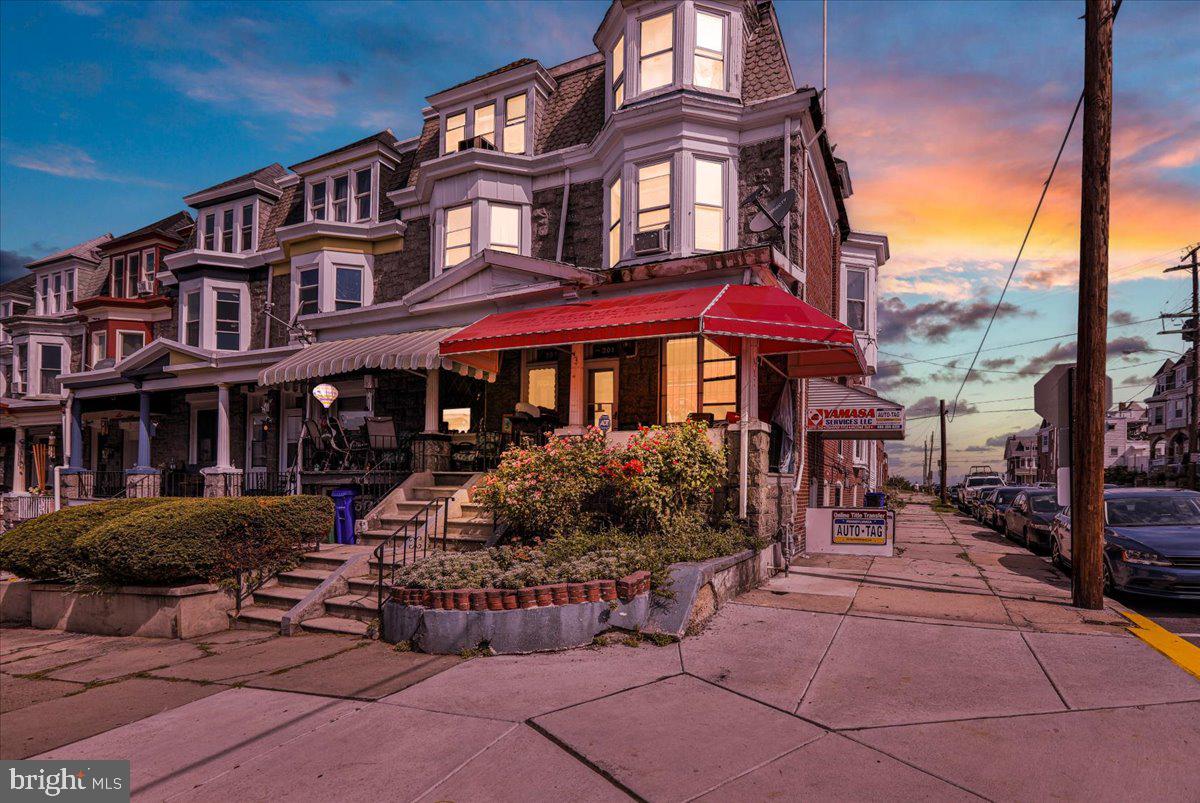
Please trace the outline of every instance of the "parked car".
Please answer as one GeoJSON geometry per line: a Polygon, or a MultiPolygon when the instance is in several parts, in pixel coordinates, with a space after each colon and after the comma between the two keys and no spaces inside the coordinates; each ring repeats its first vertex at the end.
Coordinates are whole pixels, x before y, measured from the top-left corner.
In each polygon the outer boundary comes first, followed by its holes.
{"type": "MultiPolygon", "coordinates": [[[[1106,590],[1185,599],[1200,599],[1200,493],[1173,489],[1111,489],[1104,492],[1105,523],[1103,556],[1106,590]]],[[[1057,565],[1069,568],[1071,551],[1071,510],[1069,506],[1054,518],[1051,535],[1051,556],[1057,565]]]]}
{"type": "Polygon", "coordinates": [[[1017,496],[1029,489],[1025,486],[999,486],[990,490],[984,498],[981,507],[981,522],[993,528],[1003,532],[1005,525],[1005,515],[1017,496]]]}
{"type": "Polygon", "coordinates": [[[959,506],[966,512],[974,514],[973,508],[981,489],[1005,484],[1000,474],[978,474],[966,477],[961,487],[959,498],[959,506]]]}
{"type": "Polygon", "coordinates": [[[1051,527],[1055,514],[1060,510],[1057,500],[1057,492],[1053,489],[1034,488],[1024,490],[1016,496],[1004,516],[1003,530],[1008,538],[1015,540],[1032,549],[1050,549],[1051,527]]]}
{"type": "Polygon", "coordinates": [[[994,491],[1003,486],[999,485],[989,485],[977,487],[975,494],[968,498],[968,513],[974,518],[982,523],[983,506],[985,498],[991,495],[994,491]]]}

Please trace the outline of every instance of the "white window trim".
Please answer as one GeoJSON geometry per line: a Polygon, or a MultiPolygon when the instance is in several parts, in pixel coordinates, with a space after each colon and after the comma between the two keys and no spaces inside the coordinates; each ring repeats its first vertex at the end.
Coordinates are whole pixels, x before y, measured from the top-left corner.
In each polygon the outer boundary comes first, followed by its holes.
{"type": "MultiPolygon", "coordinates": [[[[181,283],[179,291],[179,305],[178,342],[186,344],[186,300],[189,293],[200,291],[200,342],[198,347],[216,352],[216,291],[235,291],[239,293],[239,345],[237,350],[242,351],[250,348],[251,330],[250,292],[247,284],[213,279],[207,276],[181,283]]],[[[220,351],[229,352],[234,350],[225,349],[220,351]]]]}
{"type": "Polygon", "coordinates": [[[318,270],[318,312],[305,315],[322,314],[336,312],[336,271],[338,267],[358,269],[362,271],[362,308],[374,304],[374,255],[343,252],[333,252],[323,250],[293,257],[291,265],[290,288],[290,310],[299,310],[300,282],[300,272],[312,269],[318,270]]]}
{"type": "Polygon", "coordinates": [[[107,330],[102,330],[93,332],[90,339],[89,347],[92,359],[90,365],[94,368],[98,362],[107,358],[107,330]]]}
{"type": "MultiPolygon", "coordinates": [[[[60,378],[71,373],[72,353],[69,340],[63,337],[31,335],[19,345],[25,345],[28,365],[25,370],[26,382],[24,390],[26,396],[38,396],[47,395],[41,387],[42,358],[42,345],[60,346],[61,359],[60,378]]],[[[17,348],[15,343],[14,348],[14,364],[13,369],[14,377],[20,374],[17,357],[17,348]]]]}
{"type": "Polygon", "coordinates": [[[258,249],[259,241],[259,223],[262,210],[260,198],[243,198],[217,206],[203,207],[198,210],[197,223],[198,234],[196,242],[197,250],[209,253],[221,253],[244,254],[254,253],[258,249]],[[241,248],[241,233],[242,207],[250,204],[254,207],[251,230],[251,248],[245,250],[241,248]],[[226,252],[221,249],[223,235],[224,215],[226,211],[232,211],[233,217],[232,251],[226,252]],[[205,231],[206,221],[209,214],[214,215],[214,241],[211,249],[205,247],[205,231]]]}
{"type": "Polygon", "coordinates": [[[491,219],[491,205],[496,204],[518,208],[520,217],[520,240],[518,255],[530,256],[532,247],[532,205],[518,200],[507,200],[487,198],[470,198],[460,202],[448,203],[434,210],[433,219],[434,223],[431,234],[432,276],[436,277],[446,270],[445,259],[446,214],[449,210],[470,205],[472,217],[471,224],[471,249],[469,259],[482,251],[490,245],[491,219]]]}
{"type": "MultiPolygon", "coordinates": [[[[683,62],[680,58],[682,39],[679,13],[685,6],[672,6],[665,7],[653,7],[633,19],[634,58],[636,95],[640,97],[668,92],[679,87],[683,62]],[[672,80],[666,84],[642,91],[642,44],[641,39],[642,23],[668,14],[673,15],[672,24],[671,50],[672,58],[672,80]]],[[[627,79],[626,104],[630,100],[627,79]]],[[[691,61],[689,57],[686,65],[690,67],[691,61]]],[[[691,15],[685,14],[685,18],[691,15]]]]}
{"type": "MultiPolygon", "coordinates": [[[[67,303],[66,299],[69,276],[77,280],[76,267],[69,267],[35,273],[35,314],[48,317],[72,314],[74,308],[74,302],[67,303]]],[[[77,293],[77,283],[75,287],[77,293]]]]}
{"type": "MultiPolygon", "coordinates": [[[[740,52],[734,47],[740,47],[740,34],[735,38],[735,23],[739,23],[728,10],[697,2],[686,17],[683,34],[686,61],[685,84],[701,92],[731,97],[734,83],[733,66],[735,59],[734,54],[740,52]],[[695,84],[695,60],[697,45],[697,25],[696,17],[699,12],[723,18],[723,57],[724,83],[723,88],[718,89],[695,84]]],[[[740,22],[736,27],[741,28],[740,22]]]]}
{"type": "Polygon", "coordinates": [[[690,202],[687,208],[688,224],[688,233],[691,239],[691,250],[700,253],[714,253],[707,249],[701,251],[696,244],[696,221],[695,210],[698,204],[696,191],[697,161],[704,161],[717,164],[721,170],[722,186],[722,219],[723,233],[721,250],[729,250],[732,242],[736,242],[736,235],[731,224],[730,185],[734,178],[730,159],[702,153],[692,153],[689,162],[691,169],[688,186],[691,192],[690,202]]]}
{"type": "Polygon", "coordinates": [[[606,179],[603,185],[605,210],[604,215],[604,231],[602,247],[602,264],[608,267],[613,267],[622,261],[628,251],[629,240],[626,231],[627,216],[625,212],[625,199],[628,191],[628,187],[622,170],[618,169],[614,174],[606,179]],[[620,182],[620,208],[616,211],[619,247],[620,253],[615,255],[611,254],[611,232],[613,228],[614,215],[612,205],[612,188],[620,182]]]}
{"type": "Polygon", "coordinates": [[[513,156],[530,155],[534,142],[535,130],[534,123],[537,110],[537,93],[531,87],[519,88],[510,87],[506,90],[477,99],[462,107],[456,107],[440,112],[438,116],[439,124],[438,128],[440,155],[445,156],[458,152],[457,145],[453,150],[446,148],[447,119],[462,114],[466,116],[462,139],[469,140],[475,136],[475,113],[477,109],[491,104],[495,104],[494,121],[495,150],[504,154],[504,135],[507,122],[507,100],[518,95],[525,95],[526,102],[524,128],[525,138],[525,150],[507,155],[513,156]]]}
{"type": "Polygon", "coordinates": [[[134,330],[122,329],[118,329],[113,332],[116,336],[116,346],[117,362],[127,358],[120,356],[123,335],[136,335],[141,338],[141,345],[130,354],[135,352],[146,345],[147,340],[145,331],[140,329],[134,330]]]}
{"type": "Polygon", "coordinates": [[[303,177],[304,206],[306,223],[317,219],[312,216],[311,195],[313,185],[323,183],[325,187],[325,215],[322,222],[335,222],[340,225],[355,224],[370,224],[378,221],[380,197],[381,164],[379,160],[369,158],[338,166],[331,170],[303,177]],[[355,201],[355,182],[356,174],[367,169],[371,170],[371,212],[368,218],[360,220],[357,216],[357,205],[355,201]],[[335,221],[333,217],[334,183],[338,177],[345,177],[347,181],[347,222],[335,221]]]}

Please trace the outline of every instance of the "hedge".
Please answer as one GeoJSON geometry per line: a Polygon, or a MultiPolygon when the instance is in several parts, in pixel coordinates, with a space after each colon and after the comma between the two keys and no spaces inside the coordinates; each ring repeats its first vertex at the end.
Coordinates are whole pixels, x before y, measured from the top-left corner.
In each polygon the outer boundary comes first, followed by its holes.
{"type": "Polygon", "coordinates": [[[0,568],[25,579],[44,580],[71,579],[77,575],[83,561],[77,546],[78,539],[100,524],[121,522],[132,513],[154,507],[169,500],[159,498],[123,499],[71,507],[23,522],[0,536],[0,568]]]}
{"type": "Polygon", "coordinates": [[[274,572],[297,564],[306,546],[325,539],[333,525],[332,501],[324,496],[244,497],[240,498],[118,500],[71,508],[26,522],[0,537],[0,567],[27,579],[66,580],[96,585],[174,585],[195,582],[217,582],[234,578],[238,572],[274,572]]]}

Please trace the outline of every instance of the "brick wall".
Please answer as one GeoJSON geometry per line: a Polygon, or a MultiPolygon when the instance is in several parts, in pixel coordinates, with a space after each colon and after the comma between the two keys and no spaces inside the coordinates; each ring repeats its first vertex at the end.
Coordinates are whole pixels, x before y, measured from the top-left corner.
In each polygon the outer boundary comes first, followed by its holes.
{"type": "Polygon", "coordinates": [[[430,279],[430,229],[428,217],[408,221],[402,251],[376,256],[374,266],[374,291],[376,304],[399,299],[413,289],[430,279]]]}
{"type": "MultiPolygon", "coordinates": [[[[564,238],[563,261],[580,267],[601,268],[603,252],[603,188],[601,180],[584,183],[572,184],[568,203],[567,220],[564,238]]],[[[552,235],[551,254],[556,246],[557,230],[555,225],[552,235]]]]}
{"type": "Polygon", "coordinates": [[[283,322],[291,320],[291,294],[290,275],[285,273],[281,275],[273,275],[270,280],[272,284],[272,301],[274,305],[273,319],[270,323],[270,346],[279,346],[286,345],[289,341],[289,334],[283,322]]]}
{"type": "MultiPolygon", "coordinates": [[[[534,193],[531,213],[532,219],[532,256],[539,259],[554,260],[557,254],[557,239],[561,216],[561,209],[563,190],[562,186],[538,191],[534,193]]],[[[564,240],[564,252],[567,247],[564,240]]]]}
{"type": "Polygon", "coordinates": [[[266,300],[267,277],[269,268],[258,271],[247,283],[250,301],[250,335],[249,348],[254,349],[267,347],[265,317],[263,313],[266,300]]]}
{"type": "MultiPolygon", "coordinates": [[[[746,146],[740,150],[738,172],[739,177],[738,198],[743,199],[756,189],[761,190],[761,198],[766,203],[783,192],[783,141],[782,137],[746,146]]],[[[749,224],[758,211],[755,205],[739,205],[738,214],[739,245],[743,247],[770,242],[779,246],[779,234],[773,231],[757,233],[750,231],[749,224]]]]}
{"type": "Polygon", "coordinates": [[[181,468],[187,465],[190,439],[190,407],[183,392],[172,391],[155,393],[152,398],[152,413],[159,422],[151,443],[151,462],[154,467],[161,469],[171,467],[181,468]]]}
{"type": "Polygon", "coordinates": [[[617,424],[620,428],[629,429],[642,424],[649,425],[659,422],[659,401],[660,345],[659,340],[641,340],[636,342],[636,355],[629,357],[623,357],[620,363],[618,389],[619,396],[618,419],[617,424]]]}

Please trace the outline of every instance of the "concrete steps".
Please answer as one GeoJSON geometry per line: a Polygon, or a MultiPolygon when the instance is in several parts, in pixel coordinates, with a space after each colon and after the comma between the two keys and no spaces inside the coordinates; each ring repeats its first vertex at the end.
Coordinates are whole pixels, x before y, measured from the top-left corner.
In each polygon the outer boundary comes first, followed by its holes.
{"type": "Polygon", "coordinates": [[[376,607],[376,598],[374,593],[364,595],[352,593],[326,599],[324,603],[325,609],[329,616],[347,619],[353,619],[363,622],[369,622],[378,617],[379,613],[376,607]]]}
{"type": "Polygon", "coordinates": [[[333,616],[324,616],[307,620],[301,623],[301,629],[308,632],[337,634],[364,637],[368,634],[369,628],[368,623],[355,619],[349,619],[333,616]]]}
{"type": "Polygon", "coordinates": [[[279,632],[282,618],[287,611],[279,608],[252,605],[243,608],[237,616],[230,616],[233,629],[246,630],[261,630],[279,632]]]}

